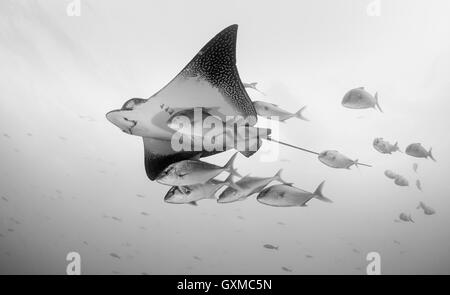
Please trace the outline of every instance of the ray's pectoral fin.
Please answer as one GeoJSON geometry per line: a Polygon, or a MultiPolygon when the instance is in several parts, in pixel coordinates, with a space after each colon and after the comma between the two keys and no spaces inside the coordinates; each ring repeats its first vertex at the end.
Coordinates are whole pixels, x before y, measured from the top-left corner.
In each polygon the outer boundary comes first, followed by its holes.
{"type": "Polygon", "coordinates": [[[231,25],[223,30],[210,40],[173,80],[151,98],[162,98],[164,104],[200,106],[208,109],[214,113],[216,112],[222,115],[222,119],[227,116],[243,116],[252,125],[256,124],[257,118],[256,111],[250,98],[247,93],[239,75],[236,65],[236,55],[237,25],[231,25]]]}

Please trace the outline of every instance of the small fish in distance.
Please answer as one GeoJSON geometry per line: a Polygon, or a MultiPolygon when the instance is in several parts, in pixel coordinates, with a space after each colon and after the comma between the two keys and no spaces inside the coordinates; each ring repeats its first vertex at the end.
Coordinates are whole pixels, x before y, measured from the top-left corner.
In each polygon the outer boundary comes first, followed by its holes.
{"type": "Polygon", "coordinates": [[[401,221],[408,222],[413,222],[414,224],[414,221],[413,221],[410,213],[409,215],[407,214],[402,212],[401,214],[400,212],[399,218],[401,221]]]}
{"type": "Polygon", "coordinates": [[[394,183],[399,186],[409,186],[409,181],[404,177],[400,175],[398,175],[395,179],[394,183]]]}
{"type": "Polygon", "coordinates": [[[417,163],[413,163],[413,168],[414,172],[418,173],[417,172],[418,168],[418,164],[417,163]]]}
{"type": "Polygon", "coordinates": [[[261,91],[256,87],[258,83],[257,82],[253,82],[251,83],[243,83],[243,85],[245,88],[249,88],[254,90],[264,95],[265,95],[265,93],[261,91]]]}
{"type": "Polygon", "coordinates": [[[379,105],[378,100],[378,92],[373,96],[362,87],[361,87],[350,90],[344,96],[342,100],[342,105],[347,108],[353,109],[357,109],[378,108],[379,112],[383,112],[379,105]]]}
{"type": "Polygon", "coordinates": [[[292,270],[288,268],[283,266],[284,267],[281,267],[282,270],[288,272],[292,272],[292,270]]]}
{"type": "Polygon", "coordinates": [[[279,248],[279,246],[274,246],[270,244],[266,244],[262,246],[264,247],[264,248],[272,250],[278,250],[279,248]]]}
{"type": "Polygon", "coordinates": [[[370,165],[359,163],[358,160],[352,160],[344,155],[335,150],[327,150],[322,152],[321,152],[318,157],[319,160],[326,165],[333,168],[342,169],[350,169],[351,166],[355,165],[356,167],[359,165],[371,167],[370,165]]]}
{"type": "Polygon", "coordinates": [[[432,148],[428,149],[430,150],[428,151],[419,143],[415,143],[408,145],[405,151],[408,155],[419,158],[430,158],[434,161],[436,161],[432,154],[432,148]]]}
{"type": "Polygon", "coordinates": [[[324,182],[322,182],[313,193],[291,186],[283,184],[279,185],[275,185],[267,188],[260,192],[256,199],[263,204],[276,207],[287,207],[300,206],[304,207],[308,201],[309,201],[313,198],[315,198],[325,202],[333,202],[324,196],[322,192],[324,182]]]}
{"type": "Polygon", "coordinates": [[[306,108],[306,106],[303,107],[295,113],[291,113],[285,110],[281,109],[278,105],[266,102],[260,101],[254,101],[253,104],[255,108],[258,115],[270,119],[276,119],[281,122],[284,122],[289,119],[294,117],[306,121],[310,121],[305,117],[303,116],[303,112],[306,108]]]}
{"type": "Polygon", "coordinates": [[[249,196],[260,191],[270,183],[273,181],[278,181],[282,183],[289,184],[281,178],[282,169],[280,169],[274,176],[265,178],[261,177],[256,177],[246,176],[235,183],[241,189],[239,190],[232,187],[226,188],[220,195],[217,201],[219,203],[229,203],[234,202],[239,200],[243,200],[249,196]]]}
{"type": "Polygon", "coordinates": [[[222,167],[195,159],[193,160],[185,160],[171,164],[158,175],[157,182],[167,185],[176,186],[181,186],[192,185],[201,183],[205,183],[216,176],[225,171],[233,175],[240,176],[234,168],[233,165],[235,159],[238,153],[235,153],[226,164],[222,167]]]}
{"type": "Polygon", "coordinates": [[[396,179],[399,175],[394,172],[390,170],[386,170],[384,173],[385,176],[391,179],[396,179]]]}
{"type": "Polygon", "coordinates": [[[423,202],[419,202],[419,206],[418,204],[417,209],[422,209],[425,215],[433,215],[437,212],[434,209],[428,206],[424,203],[423,202]]]}
{"type": "Polygon", "coordinates": [[[383,154],[392,154],[393,152],[400,151],[399,147],[397,142],[393,145],[387,141],[386,141],[382,138],[375,138],[373,142],[373,147],[379,152],[383,154]]]}

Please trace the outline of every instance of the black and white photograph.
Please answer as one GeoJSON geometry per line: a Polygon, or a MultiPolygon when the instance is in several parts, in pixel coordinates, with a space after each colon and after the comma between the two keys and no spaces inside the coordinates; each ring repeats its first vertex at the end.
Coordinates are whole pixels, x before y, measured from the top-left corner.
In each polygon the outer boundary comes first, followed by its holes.
{"type": "MultiPolygon", "coordinates": [[[[172,289],[212,291],[214,283],[194,284],[190,276],[261,276],[261,280],[239,281],[238,289],[274,289],[270,276],[331,275],[450,275],[450,254],[450,0],[304,0],[300,1],[132,0],[0,0],[0,275],[114,275],[183,276],[172,289]]],[[[215,288],[232,289],[225,277],[215,288]]]]}

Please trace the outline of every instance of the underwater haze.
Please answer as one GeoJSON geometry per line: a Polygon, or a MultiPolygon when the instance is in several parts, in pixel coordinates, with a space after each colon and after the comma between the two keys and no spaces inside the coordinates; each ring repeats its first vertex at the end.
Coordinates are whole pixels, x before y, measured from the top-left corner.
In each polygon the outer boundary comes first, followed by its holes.
{"type": "MultiPolygon", "coordinates": [[[[368,252],[380,253],[382,274],[450,274],[450,138],[448,129],[450,125],[450,1],[379,0],[379,10],[369,9],[374,0],[264,1],[143,1],[80,0],[80,15],[70,15],[72,0],[1,0],[0,9],[0,274],[66,274],[68,252],[80,253],[82,274],[366,274],[368,252]],[[274,207],[261,204],[254,194],[243,201],[220,205],[214,200],[200,200],[196,206],[165,203],[164,197],[170,188],[147,178],[144,166],[144,150],[141,138],[124,133],[106,119],[105,113],[121,107],[129,98],[148,98],[174,78],[208,41],[223,29],[237,23],[237,66],[242,82],[257,82],[262,93],[247,88],[250,99],[273,103],[293,113],[306,105],[305,115],[310,122],[292,118],[281,124],[259,117],[258,126],[273,128],[273,138],[316,151],[335,150],[374,167],[334,169],[321,163],[315,155],[266,141],[256,154],[248,158],[238,154],[235,165],[241,175],[271,177],[281,168],[283,179],[311,193],[324,180],[323,194],[334,203],[312,199],[306,207],[274,207]],[[382,110],[344,108],[341,103],[346,92],[359,86],[377,96],[382,110]],[[431,146],[436,161],[408,156],[404,151],[409,144],[420,142],[428,150],[431,146]],[[399,145],[401,152],[381,154],[371,145],[378,136],[399,145]],[[398,186],[383,174],[385,170],[391,170],[409,179],[409,186],[398,186]],[[427,215],[416,208],[421,201],[435,210],[437,214],[427,215]],[[401,212],[412,215],[413,222],[398,221],[401,212]],[[415,185],[417,178],[421,182],[422,192],[415,185]]],[[[202,160],[222,166],[235,153],[231,150],[202,160]]]]}

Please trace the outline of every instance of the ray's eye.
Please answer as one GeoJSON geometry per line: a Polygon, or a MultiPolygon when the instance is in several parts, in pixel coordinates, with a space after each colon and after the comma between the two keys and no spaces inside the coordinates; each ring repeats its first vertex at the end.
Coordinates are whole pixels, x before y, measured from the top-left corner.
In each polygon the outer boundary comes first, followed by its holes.
{"type": "Polygon", "coordinates": [[[133,110],[135,106],[139,105],[145,102],[147,100],[140,98],[133,98],[124,103],[126,104],[124,104],[122,107],[122,110],[133,110]]]}
{"type": "Polygon", "coordinates": [[[173,167],[168,167],[168,168],[164,170],[161,174],[164,175],[168,175],[173,169],[173,167]]]}

